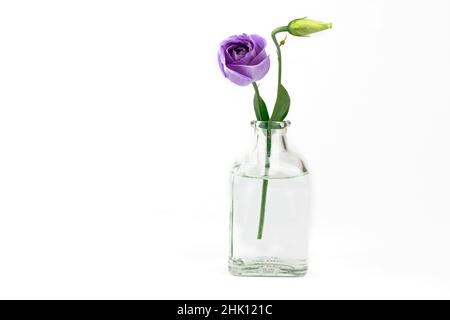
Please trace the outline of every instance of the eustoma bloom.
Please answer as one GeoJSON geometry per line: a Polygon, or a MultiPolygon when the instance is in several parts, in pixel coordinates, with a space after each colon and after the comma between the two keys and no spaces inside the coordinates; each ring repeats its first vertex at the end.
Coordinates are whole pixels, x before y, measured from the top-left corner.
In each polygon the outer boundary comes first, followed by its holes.
{"type": "Polygon", "coordinates": [[[242,34],[229,37],[221,43],[218,55],[220,69],[221,69],[225,77],[237,85],[244,86],[261,79],[267,74],[270,66],[270,61],[265,51],[266,41],[261,37],[255,34],[251,35],[242,34]]]}
{"type": "Polygon", "coordinates": [[[263,38],[257,35],[249,35],[244,34],[227,38],[221,43],[218,56],[220,68],[226,78],[239,85],[244,86],[252,83],[255,91],[253,102],[257,121],[266,121],[266,149],[264,171],[261,197],[260,216],[257,236],[257,240],[262,238],[264,222],[267,192],[268,188],[268,179],[270,167],[271,147],[271,141],[272,137],[271,126],[274,122],[279,122],[284,120],[289,112],[290,104],[290,97],[286,89],[282,83],[282,65],[281,46],[285,44],[285,39],[278,43],[277,36],[278,33],[288,33],[294,36],[302,37],[331,28],[332,24],[304,18],[293,20],[287,25],[276,28],[272,31],[271,36],[277,50],[278,70],[277,93],[272,113],[269,117],[266,105],[259,92],[259,88],[256,82],[264,77],[268,72],[270,65],[269,58],[265,52],[266,42],[263,38]]]}

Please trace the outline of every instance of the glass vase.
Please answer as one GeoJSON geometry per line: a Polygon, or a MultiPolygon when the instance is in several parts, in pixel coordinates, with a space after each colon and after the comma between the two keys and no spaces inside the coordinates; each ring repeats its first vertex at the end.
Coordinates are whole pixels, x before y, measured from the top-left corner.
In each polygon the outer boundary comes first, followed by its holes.
{"type": "Polygon", "coordinates": [[[287,132],[290,122],[286,121],[279,122],[271,121],[253,121],[251,124],[254,130],[253,141],[250,147],[240,161],[236,162],[233,168],[231,176],[231,197],[229,268],[231,274],[241,276],[305,276],[307,269],[308,234],[310,214],[310,189],[309,174],[303,158],[289,147],[287,140],[287,132]]]}

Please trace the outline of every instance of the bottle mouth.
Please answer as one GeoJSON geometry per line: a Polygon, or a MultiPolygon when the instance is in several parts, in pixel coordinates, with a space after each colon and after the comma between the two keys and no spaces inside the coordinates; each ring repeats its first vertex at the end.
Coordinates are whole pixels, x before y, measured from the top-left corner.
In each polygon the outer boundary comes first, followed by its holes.
{"type": "Polygon", "coordinates": [[[265,129],[272,129],[270,130],[277,129],[284,129],[290,126],[291,122],[289,121],[260,121],[253,120],[251,123],[252,127],[256,128],[265,129]]]}

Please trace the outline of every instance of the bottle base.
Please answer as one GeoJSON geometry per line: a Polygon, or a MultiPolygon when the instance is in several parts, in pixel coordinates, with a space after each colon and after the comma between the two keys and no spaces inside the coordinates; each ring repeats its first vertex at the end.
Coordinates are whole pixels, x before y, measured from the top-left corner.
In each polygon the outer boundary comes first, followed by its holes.
{"type": "Polygon", "coordinates": [[[262,258],[251,259],[229,258],[228,269],[231,275],[238,276],[269,277],[302,277],[306,275],[308,269],[306,260],[290,260],[273,257],[260,257],[262,258]]]}

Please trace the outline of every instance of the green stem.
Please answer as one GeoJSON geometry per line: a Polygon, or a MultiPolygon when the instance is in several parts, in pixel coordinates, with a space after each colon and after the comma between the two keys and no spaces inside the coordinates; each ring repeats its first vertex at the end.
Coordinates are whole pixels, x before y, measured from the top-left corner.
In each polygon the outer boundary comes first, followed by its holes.
{"type": "Polygon", "coordinates": [[[288,31],[288,27],[286,26],[282,26],[284,27],[280,27],[273,30],[271,34],[271,37],[275,45],[277,50],[278,64],[278,85],[282,84],[281,83],[282,65],[282,61],[281,50],[280,45],[276,37],[276,34],[281,32],[285,32],[288,31]]]}
{"type": "MultiPolygon", "coordinates": [[[[261,200],[260,211],[259,223],[258,230],[257,239],[262,239],[262,237],[264,226],[266,206],[267,199],[268,183],[268,178],[270,166],[271,146],[271,136],[270,123],[267,128],[266,147],[265,164],[264,175],[263,179],[261,200]]],[[[282,59],[280,46],[276,37],[276,34],[280,32],[284,32],[288,31],[288,26],[285,26],[274,29],[271,34],[272,39],[275,44],[277,50],[278,64],[278,84],[277,88],[279,88],[281,84],[282,59]]],[[[255,83],[253,83],[256,93],[258,89],[255,83]]]]}
{"type": "Polygon", "coordinates": [[[259,91],[258,86],[256,82],[252,82],[252,84],[256,94],[259,96],[259,91]]]}
{"type": "Polygon", "coordinates": [[[262,192],[260,209],[260,213],[258,231],[257,238],[258,240],[262,239],[265,217],[265,213],[267,198],[268,182],[268,178],[270,166],[271,144],[271,132],[270,127],[267,130],[266,145],[265,166],[264,170],[264,174],[262,188],[262,192]]]}

